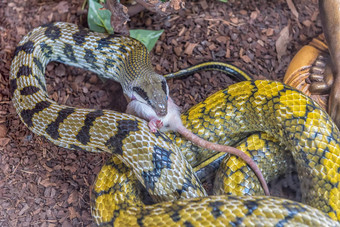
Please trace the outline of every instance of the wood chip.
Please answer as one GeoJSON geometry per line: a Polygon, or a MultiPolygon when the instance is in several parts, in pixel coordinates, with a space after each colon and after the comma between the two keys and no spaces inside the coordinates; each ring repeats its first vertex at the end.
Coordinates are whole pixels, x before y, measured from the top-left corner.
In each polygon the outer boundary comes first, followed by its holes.
{"type": "Polygon", "coordinates": [[[22,208],[18,214],[20,216],[24,214],[29,208],[28,204],[26,202],[23,208],[22,208]]]}
{"type": "Polygon", "coordinates": [[[181,36],[185,33],[186,29],[187,28],[183,27],[182,28],[179,33],[178,36],[181,36]]]}
{"type": "Polygon", "coordinates": [[[73,191],[68,198],[67,201],[69,204],[73,204],[77,202],[78,200],[78,192],[77,191],[73,191]]]}
{"type": "Polygon", "coordinates": [[[230,19],[232,23],[236,24],[240,23],[239,22],[238,18],[235,17],[230,19]]]}
{"type": "Polygon", "coordinates": [[[292,0],[286,0],[288,6],[292,13],[295,17],[297,20],[299,17],[299,15],[294,4],[292,0]]]}
{"type": "Polygon", "coordinates": [[[258,40],[257,43],[261,45],[263,47],[264,46],[264,42],[262,40],[258,40]]]}
{"type": "Polygon", "coordinates": [[[185,49],[184,53],[190,56],[191,55],[192,55],[194,48],[199,44],[193,43],[187,43],[186,49],[185,49]]]}
{"type": "Polygon", "coordinates": [[[316,21],[317,17],[318,19],[319,11],[316,11],[312,14],[311,19],[313,22],[316,21]]]}
{"type": "Polygon", "coordinates": [[[10,139],[8,138],[0,138],[0,150],[3,150],[10,141],[10,139]]]}
{"type": "Polygon", "coordinates": [[[258,17],[258,11],[253,11],[252,13],[251,11],[250,17],[253,21],[254,20],[258,17]]]}
{"type": "Polygon", "coordinates": [[[68,1],[61,1],[61,3],[60,1],[56,7],[54,7],[54,10],[57,10],[59,14],[67,13],[69,10],[69,8],[68,1]]]}
{"type": "Polygon", "coordinates": [[[309,20],[305,20],[301,23],[307,27],[310,27],[312,24],[313,23],[309,20]]]}
{"type": "Polygon", "coordinates": [[[52,186],[56,186],[56,184],[52,182],[51,182],[49,178],[45,179],[44,179],[38,183],[46,188],[52,186]]]}
{"type": "Polygon", "coordinates": [[[272,36],[274,33],[274,29],[270,28],[268,28],[266,32],[267,37],[268,36],[272,36]]]}
{"type": "Polygon", "coordinates": [[[205,11],[208,7],[208,4],[206,0],[201,0],[200,3],[200,4],[205,11]]]}
{"type": "Polygon", "coordinates": [[[240,14],[243,15],[247,15],[248,13],[248,11],[244,10],[240,10],[240,14]]]}
{"type": "Polygon", "coordinates": [[[219,42],[222,43],[226,43],[228,39],[227,37],[223,36],[219,36],[215,39],[219,42]]]}
{"type": "Polygon", "coordinates": [[[66,69],[64,65],[63,64],[59,64],[55,69],[55,74],[60,77],[65,76],[66,74],[66,69]]]}
{"type": "Polygon", "coordinates": [[[72,166],[67,166],[66,165],[65,170],[68,170],[72,172],[73,173],[74,173],[78,170],[77,169],[76,167],[71,165],[72,166]]]}
{"type": "Polygon", "coordinates": [[[209,50],[215,50],[216,49],[216,45],[213,43],[212,43],[208,46],[209,50]]]}
{"type": "Polygon", "coordinates": [[[69,207],[68,209],[70,214],[69,217],[71,220],[75,218],[77,218],[77,217],[79,214],[75,211],[74,207],[69,207]]]}
{"type": "Polygon", "coordinates": [[[182,52],[182,47],[180,46],[176,46],[174,49],[174,51],[177,56],[181,56],[182,52]]]}
{"type": "Polygon", "coordinates": [[[251,61],[251,60],[247,55],[243,55],[241,56],[240,56],[242,60],[246,62],[246,63],[250,63],[251,61]]]}
{"type": "Polygon", "coordinates": [[[5,124],[0,124],[0,138],[4,138],[7,134],[8,129],[7,128],[5,124]]]}
{"type": "Polygon", "coordinates": [[[98,76],[96,75],[91,75],[90,79],[89,80],[90,83],[93,84],[99,83],[98,82],[98,76]]]}

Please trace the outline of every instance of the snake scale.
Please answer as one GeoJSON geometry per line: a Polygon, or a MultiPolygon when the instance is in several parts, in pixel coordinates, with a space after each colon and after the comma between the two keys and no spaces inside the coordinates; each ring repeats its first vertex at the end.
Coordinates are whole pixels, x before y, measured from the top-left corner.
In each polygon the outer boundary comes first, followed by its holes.
{"type": "MultiPolygon", "coordinates": [[[[264,81],[246,81],[235,84],[211,96],[201,103],[190,109],[187,114],[182,116],[183,124],[195,133],[211,141],[226,144],[244,134],[263,131],[291,150],[296,163],[302,185],[304,204],[274,197],[254,196],[248,197],[229,195],[208,196],[189,163],[196,160],[186,153],[194,146],[175,134],[151,133],[145,121],[133,116],[108,110],[83,109],[60,105],[48,98],[44,76],[46,64],[51,61],[57,61],[91,70],[104,77],[110,77],[124,85],[124,79],[136,72],[143,76],[152,70],[146,49],[140,42],[128,37],[94,33],[72,24],[59,22],[42,26],[35,29],[23,38],[16,49],[10,72],[10,82],[13,103],[21,120],[33,132],[62,147],[97,152],[108,152],[114,154],[98,175],[92,196],[92,214],[98,224],[106,225],[157,226],[195,226],[220,225],[241,226],[270,225],[283,226],[287,225],[340,226],[340,144],[339,131],[327,114],[310,99],[296,90],[278,82],[264,81]],[[154,205],[144,205],[139,198],[135,186],[138,181],[142,184],[155,201],[162,202],[154,205]]],[[[203,156],[208,151],[202,151],[203,156]]]]}

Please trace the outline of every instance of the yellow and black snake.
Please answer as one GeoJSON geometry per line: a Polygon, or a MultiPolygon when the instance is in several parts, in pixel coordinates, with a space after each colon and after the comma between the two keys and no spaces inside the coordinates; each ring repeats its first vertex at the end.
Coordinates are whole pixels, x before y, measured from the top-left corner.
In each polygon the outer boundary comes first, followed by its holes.
{"type": "MultiPolygon", "coordinates": [[[[150,133],[146,122],[136,117],[108,110],[83,109],[60,105],[48,98],[44,76],[45,67],[49,61],[59,61],[94,71],[104,77],[110,77],[120,82],[123,76],[152,71],[145,47],[133,38],[94,33],[69,23],[52,23],[35,29],[22,39],[17,48],[11,67],[10,80],[14,106],[25,125],[36,134],[44,137],[57,145],[72,149],[80,149],[96,152],[108,152],[115,155],[102,169],[97,178],[92,195],[92,213],[97,223],[102,225],[161,226],[189,226],[228,225],[232,226],[269,225],[283,226],[287,225],[340,226],[340,148],[339,131],[326,113],[309,98],[292,88],[278,82],[264,81],[248,81],[237,83],[213,95],[191,109],[182,118],[185,126],[205,139],[223,144],[237,143],[240,139],[245,141],[239,148],[251,144],[245,136],[262,130],[275,141],[291,150],[296,163],[302,185],[303,199],[307,205],[283,199],[262,196],[240,197],[233,195],[208,196],[199,181],[190,164],[204,160],[195,154],[208,155],[209,151],[202,151],[176,134],[150,133]],[[153,198],[161,203],[153,205],[145,205],[141,202],[135,187],[137,181],[141,183],[153,198]]],[[[246,177],[245,173],[236,174],[236,170],[232,167],[236,181],[246,177]]],[[[236,167],[242,168],[245,163],[231,158],[236,167]]],[[[266,157],[267,153],[258,152],[258,157],[266,157]]],[[[260,165],[258,160],[259,168],[263,170],[265,166],[260,165]]],[[[258,133],[255,137],[266,136],[258,133]]]]}

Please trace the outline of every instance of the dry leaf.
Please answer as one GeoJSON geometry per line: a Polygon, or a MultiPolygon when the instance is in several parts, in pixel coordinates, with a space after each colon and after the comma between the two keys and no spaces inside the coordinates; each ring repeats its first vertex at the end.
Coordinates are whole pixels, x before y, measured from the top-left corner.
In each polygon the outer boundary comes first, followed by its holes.
{"type": "Polygon", "coordinates": [[[292,13],[296,18],[297,20],[299,17],[299,15],[295,6],[292,0],[286,0],[288,6],[292,13]]]}
{"type": "Polygon", "coordinates": [[[279,37],[276,42],[276,45],[277,57],[280,62],[282,56],[286,54],[287,47],[289,42],[290,42],[291,38],[290,39],[289,25],[288,25],[282,29],[279,35],[279,37]]]}

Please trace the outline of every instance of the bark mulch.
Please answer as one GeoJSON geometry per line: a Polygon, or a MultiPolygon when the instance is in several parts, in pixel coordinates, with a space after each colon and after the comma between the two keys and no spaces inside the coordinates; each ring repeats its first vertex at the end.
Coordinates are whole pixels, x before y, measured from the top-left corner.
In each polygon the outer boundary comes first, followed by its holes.
{"type": "MultiPolygon", "coordinates": [[[[5,0],[0,2],[0,226],[93,226],[90,210],[89,199],[90,188],[99,170],[109,155],[100,153],[96,154],[69,150],[58,147],[29,131],[19,119],[11,102],[9,91],[9,70],[15,47],[22,37],[35,27],[51,21],[64,21],[86,26],[86,11],[81,10],[82,1],[38,1],[5,0]]],[[[232,62],[249,72],[256,79],[264,78],[282,81],[287,65],[298,50],[322,31],[317,6],[317,0],[295,0],[295,9],[290,1],[280,0],[276,1],[254,0],[230,1],[226,3],[208,0],[200,0],[186,3],[187,8],[169,16],[160,16],[150,12],[143,12],[133,17],[129,23],[131,28],[161,29],[165,30],[152,52],[152,62],[157,71],[164,74],[182,69],[197,63],[212,60],[232,62]]],[[[108,109],[124,111],[126,105],[120,86],[113,82],[103,82],[94,73],[52,62],[47,68],[47,81],[49,95],[58,103],[80,107],[108,109]]],[[[184,111],[216,91],[226,87],[234,81],[219,72],[203,72],[182,79],[170,80],[171,95],[184,111]]],[[[297,183],[292,179],[293,183],[289,184],[289,179],[271,189],[274,194],[282,195],[282,189],[291,187],[297,183]]]]}

